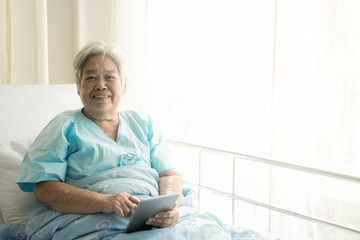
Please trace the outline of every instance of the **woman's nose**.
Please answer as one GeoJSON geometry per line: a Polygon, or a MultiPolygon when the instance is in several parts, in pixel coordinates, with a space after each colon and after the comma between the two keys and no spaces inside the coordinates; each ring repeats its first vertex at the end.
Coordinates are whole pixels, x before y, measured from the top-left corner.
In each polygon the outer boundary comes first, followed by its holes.
{"type": "Polygon", "coordinates": [[[97,83],[95,87],[96,90],[106,90],[107,88],[106,83],[104,77],[99,77],[97,83]]]}

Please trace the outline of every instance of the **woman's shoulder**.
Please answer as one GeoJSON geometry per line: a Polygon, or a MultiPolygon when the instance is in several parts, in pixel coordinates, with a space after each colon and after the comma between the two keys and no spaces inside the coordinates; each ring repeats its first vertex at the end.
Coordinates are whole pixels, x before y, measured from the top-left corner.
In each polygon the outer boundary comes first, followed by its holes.
{"type": "Polygon", "coordinates": [[[77,118],[81,113],[81,109],[77,109],[75,110],[68,110],[60,113],[54,118],[63,118],[68,119],[77,118]]]}
{"type": "Polygon", "coordinates": [[[65,123],[72,122],[76,122],[77,119],[81,117],[81,109],[76,109],[78,110],[70,110],[62,112],[55,116],[49,123],[50,124],[59,124],[63,125],[65,123]]]}
{"type": "Polygon", "coordinates": [[[149,117],[149,115],[139,111],[131,110],[121,110],[120,112],[119,110],[119,115],[123,118],[130,120],[141,121],[148,121],[149,117]]]}
{"type": "Polygon", "coordinates": [[[77,120],[75,119],[79,117],[79,112],[81,115],[81,110],[79,109],[80,110],[76,110],[66,111],[61,113],[54,117],[45,127],[40,133],[34,142],[34,146],[38,146],[36,147],[41,148],[47,147],[50,148],[52,143],[60,144],[61,140],[59,139],[63,139],[62,136],[67,135],[69,134],[69,130],[73,129],[74,125],[77,120]]]}
{"type": "Polygon", "coordinates": [[[126,110],[124,111],[119,111],[120,121],[125,121],[129,127],[130,126],[133,129],[142,129],[142,131],[148,132],[152,127],[152,123],[151,119],[148,114],[146,114],[142,112],[131,110],[126,110]]]}

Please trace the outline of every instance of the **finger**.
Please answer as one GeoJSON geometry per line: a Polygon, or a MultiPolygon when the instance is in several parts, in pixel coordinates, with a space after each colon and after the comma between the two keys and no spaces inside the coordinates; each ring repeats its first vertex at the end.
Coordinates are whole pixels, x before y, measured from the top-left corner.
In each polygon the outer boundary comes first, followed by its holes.
{"type": "Polygon", "coordinates": [[[131,206],[137,205],[140,201],[139,199],[135,197],[130,195],[131,194],[125,193],[123,194],[125,195],[120,195],[120,198],[123,199],[123,200],[126,204],[127,205],[130,207],[131,206]]]}
{"type": "Polygon", "coordinates": [[[153,223],[166,224],[170,224],[174,222],[176,223],[177,222],[179,218],[179,214],[173,214],[169,215],[169,217],[164,217],[164,215],[161,216],[163,217],[155,217],[157,216],[151,217],[149,218],[148,221],[153,223]]]}
{"type": "Polygon", "coordinates": [[[156,214],[154,217],[159,218],[172,218],[177,216],[179,212],[178,209],[178,207],[177,209],[175,204],[174,207],[171,209],[170,210],[161,212],[156,214]]]}
{"type": "Polygon", "coordinates": [[[179,205],[176,201],[174,205],[171,209],[170,209],[166,211],[161,212],[156,214],[155,217],[163,218],[167,218],[172,217],[178,213],[178,205],[179,205]]]}
{"type": "MultiPolygon", "coordinates": [[[[136,207],[136,205],[131,201],[128,199],[132,196],[127,193],[121,193],[117,195],[117,204],[120,209],[122,209],[122,214],[123,212],[124,217],[127,217],[132,215],[136,207]]],[[[119,215],[119,214],[117,215],[122,216],[121,214],[119,215]]]]}
{"type": "Polygon", "coordinates": [[[153,218],[149,218],[146,224],[156,227],[162,228],[175,226],[177,221],[174,221],[176,220],[171,218],[165,219],[159,219],[153,218]]]}
{"type": "Polygon", "coordinates": [[[126,217],[132,216],[133,212],[135,211],[136,205],[133,203],[127,200],[128,201],[123,202],[123,210],[126,217]]]}
{"type": "Polygon", "coordinates": [[[128,217],[130,212],[131,212],[131,209],[126,206],[123,207],[124,216],[127,217],[128,217]]]}
{"type": "Polygon", "coordinates": [[[139,205],[140,200],[139,199],[135,197],[130,195],[129,198],[129,200],[133,203],[137,205],[138,203],[139,205]]]}
{"type": "Polygon", "coordinates": [[[155,215],[155,216],[148,219],[147,224],[150,225],[157,227],[170,227],[175,226],[178,221],[179,217],[179,213],[178,208],[174,208],[173,210],[162,212],[155,215]]]}
{"type": "Polygon", "coordinates": [[[129,212],[127,216],[129,217],[133,215],[136,209],[137,205],[134,203],[130,203],[129,207],[128,205],[130,211],[129,212]]]}
{"type": "Polygon", "coordinates": [[[128,200],[124,203],[126,204],[125,208],[129,210],[126,212],[128,217],[133,215],[134,212],[137,206],[138,205],[128,200]]]}
{"type": "Polygon", "coordinates": [[[121,200],[117,203],[119,204],[119,208],[120,208],[123,214],[123,217],[128,217],[134,207],[132,203],[122,200],[121,200]]]}
{"type": "Polygon", "coordinates": [[[178,202],[175,202],[174,206],[169,210],[172,210],[178,207],[179,203],[178,205],[178,202]]]}
{"type": "Polygon", "coordinates": [[[131,209],[130,213],[129,211],[128,217],[130,217],[134,214],[135,210],[135,208],[134,208],[132,209],[131,209]]]}
{"type": "Polygon", "coordinates": [[[118,207],[117,206],[114,210],[117,215],[121,218],[125,217],[124,213],[122,209],[118,207]]]}
{"type": "Polygon", "coordinates": [[[158,213],[153,217],[158,218],[169,218],[173,217],[174,213],[171,211],[166,211],[158,213]]]}

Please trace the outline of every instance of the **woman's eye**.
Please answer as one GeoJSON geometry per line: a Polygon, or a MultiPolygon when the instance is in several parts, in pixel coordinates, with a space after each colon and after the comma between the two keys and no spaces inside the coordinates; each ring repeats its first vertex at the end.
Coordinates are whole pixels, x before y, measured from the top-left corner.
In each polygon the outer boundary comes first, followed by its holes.
{"type": "Polygon", "coordinates": [[[111,80],[116,78],[113,76],[106,76],[106,79],[111,80]]]}
{"type": "Polygon", "coordinates": [[[94,76],[90,76],[85,79],[87,80],[93,80],[97,78],[94,76]]]}

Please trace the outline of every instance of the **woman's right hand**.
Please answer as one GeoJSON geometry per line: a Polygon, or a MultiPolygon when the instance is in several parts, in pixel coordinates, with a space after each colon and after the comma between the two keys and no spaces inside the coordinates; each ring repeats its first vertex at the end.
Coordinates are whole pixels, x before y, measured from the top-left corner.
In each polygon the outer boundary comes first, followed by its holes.
{"type": "Polygon", "coordinates": [[[84,213],[88,214],[100,212],[108,213],[115,212],[121,217],[127,217],[132,216],[140,200],[125,192],[114,194],[104,194],[81,189],[59,181],[49,181],[40,182],[35,184],[34,194],[37,201],[45,204],[54,210],[63,213],[84,213]]]}
{"type": "Polygon", "coordinates": [[[136,208],[140,201],[136,198],[125,192],[120,192],[122,193],[104,195],[103,210],[101,210],[105,213],[109,213],[114,212],[122,218],[124,217],[128,217],[132,216],[136,208]]]}

